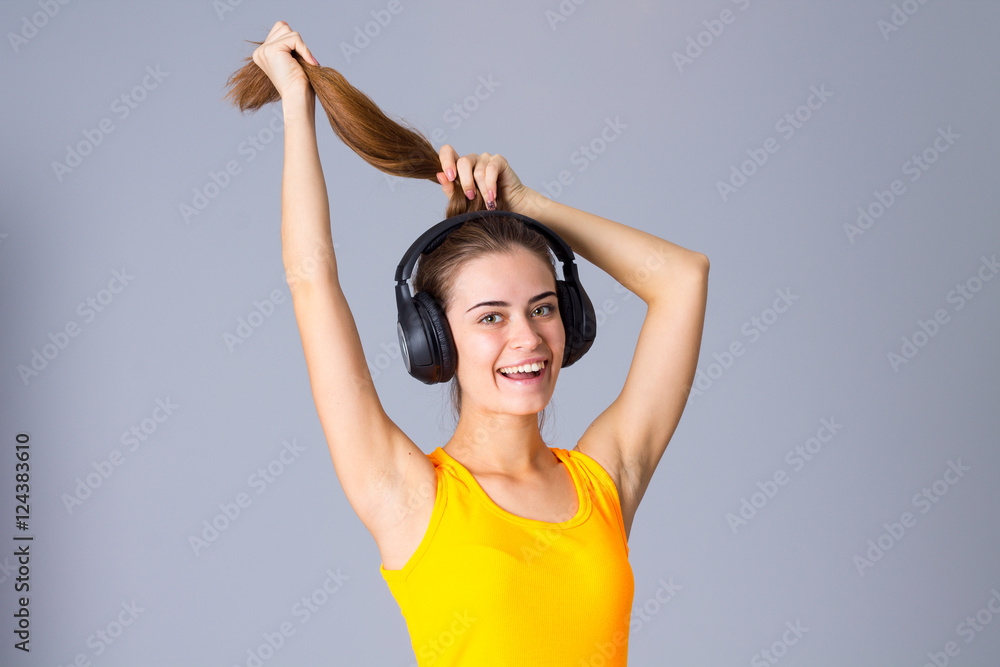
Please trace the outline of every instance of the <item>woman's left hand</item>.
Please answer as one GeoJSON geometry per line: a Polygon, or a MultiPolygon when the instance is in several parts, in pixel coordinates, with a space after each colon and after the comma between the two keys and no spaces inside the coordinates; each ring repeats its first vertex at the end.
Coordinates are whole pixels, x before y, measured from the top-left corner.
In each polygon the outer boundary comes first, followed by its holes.
{"type": "Polygon", "coordinates": [[[486,153],[466,155],[460,158],[452,146],[445,144],[439,151],[442,171],[436,175],[446,196],[451,197],[456,186],[460,187],[468,199],[475,199],[476,189],[482,194],[489,210],[496,209],[497,194],[506,210],[524,214],[538,193],[523,185],[503,155],[486,153]]]}

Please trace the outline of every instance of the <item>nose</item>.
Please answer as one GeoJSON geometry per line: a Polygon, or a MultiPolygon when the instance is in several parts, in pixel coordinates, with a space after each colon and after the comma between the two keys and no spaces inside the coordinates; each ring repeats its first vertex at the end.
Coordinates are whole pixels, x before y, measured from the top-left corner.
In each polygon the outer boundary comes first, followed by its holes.
{"type": "Polygon", "coordinates": [[[526,349],[530,350],[536,348],[543,339],[539,334],[534,323],[529,319],[522,317],[516,317],[511,320],[509,328],[510,334],[510,346],[516,349],[526,349]]]}

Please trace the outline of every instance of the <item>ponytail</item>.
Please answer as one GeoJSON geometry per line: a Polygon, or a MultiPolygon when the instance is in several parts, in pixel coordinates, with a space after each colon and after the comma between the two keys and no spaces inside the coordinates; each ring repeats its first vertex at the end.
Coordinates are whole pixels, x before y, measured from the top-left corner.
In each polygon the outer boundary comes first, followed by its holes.
{"type": "MultiPolygon", "coordinates": [[[[442,171],[439,156],[427,138],[415,130],[402,125],[386,116],[370,98],[352,85],[336,69],[311,64],[293,50],[292,55],[301,66],[323,108],[334,131],[340,139],[370,165],[389,175],[406,178],[427,179],[438,185],[436,174],[442,171]]],[[[280,96],[269,78],[251,57],[246,57],[244,66],[229,77],[226,85],[230,89],[226,97],[243,112],[257,110],[264,105],[279,100],[280,96]]],[[[459,185],[454,191],[446,211],[446,218],[468,212],[486,209],[485,200],[477,188],[475,199],[469,201],[459,185]]],[[[498,195],[497,208],[504,209],[498,195]]]]}

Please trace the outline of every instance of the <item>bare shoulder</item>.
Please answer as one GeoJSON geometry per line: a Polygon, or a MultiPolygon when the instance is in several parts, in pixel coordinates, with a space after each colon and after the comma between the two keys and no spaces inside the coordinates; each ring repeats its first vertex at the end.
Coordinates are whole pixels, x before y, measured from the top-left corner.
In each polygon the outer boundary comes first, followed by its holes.
{"type": "Polygon", "coordinates": [[[384,500],[380,510],[366,525],[375,540],[381,554],[383,566],[389,570],[402,568],[416,550],[428,528],[435,503],[437,482],[435,467],[430,459],[413,441],[400,431],[392,450],[395,454],[394,479],[389,479],[382,490],[384,500]]]}

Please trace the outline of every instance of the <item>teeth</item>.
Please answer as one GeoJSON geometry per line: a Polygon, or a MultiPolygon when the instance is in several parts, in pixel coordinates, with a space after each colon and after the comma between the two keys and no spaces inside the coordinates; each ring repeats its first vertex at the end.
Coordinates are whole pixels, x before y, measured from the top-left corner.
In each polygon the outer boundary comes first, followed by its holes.
{"type": "Polygon", "coordinates": [[[539,371],[545,367],[545,361],[525,365],[512,367],[507,367],[499,369],[501,373],[506,374],[521,372],[539,371]]]}

